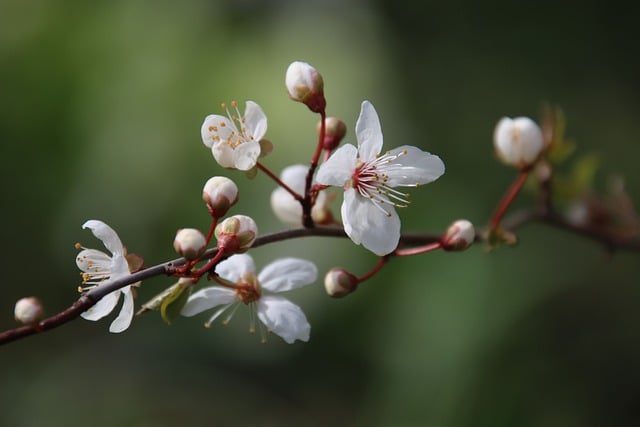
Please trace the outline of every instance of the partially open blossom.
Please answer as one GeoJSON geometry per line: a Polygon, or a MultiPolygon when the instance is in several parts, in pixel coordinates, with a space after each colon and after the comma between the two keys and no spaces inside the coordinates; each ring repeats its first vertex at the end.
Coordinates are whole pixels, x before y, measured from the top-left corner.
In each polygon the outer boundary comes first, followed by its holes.
{"type": "Polygon", "coordinates": [[[238,187],[231,179],[221,176],[214,176],[207,181],[203,189],[203,198],[212,216],[216,218],[220,218],[224,216],[231,207],[238,201],[239,193],[238,187]]]}
{"type": "Polygon", "coordinates": [[[434,181],[444,173],[445,167],[440,157],[407,145],[382,153],[383,138],[378,116],[372,104],[364,100],[356,126],[357,148],[350,144],[346,144],[337,149],[329,159],[320,166],[315,180],[320,184],[339,186],[344,188],[344,199],[341,210],[342,219],[346,233],[354,243],[359,244],[380,256],[388,254],[396,248],[400,237],[400,220],[394,208],[409,206],[408,195],[393,188],[399,186],[414,187],[434,181]]]}
{"type": "Polygon", "coordinates": [[[253,244],[258,233],[257,225],[252,218],[244,215],[234,215],[222,221],[215,229],[215,234],[217,241],[217,248],[229,254],[240,253],[247,251],[253,244]]]}
{"type": "MultiPolygon", "coordinates": [[[[338,146],[346,134],[347,130],[346,125],[343,121],[337,118],[333,117],[327,117],[325,120],[325,134],[323,142],[323,149],[331,151],[338,147],[338,146]]],[[[321,126],[321,120],[317,125],[317,131],[320,132],[321,126]]]]}
{"type": "MultiPolygon", "coordinates": [[[[83,224],[82,228],[89,228],[95,236],[101,240],[107,249],[111,252],[111,256],[99,250],[83,248],[76,258],[77,265],[83,273],[83,283],[91,285],[81,289],[85,291],[96,286],[103,286],[129,275],[130,271],[125,249],[118,235],[113,229],[103,222],[98,220],[89,220],[83,224]]],[[[134,313],[134,299],[131,287],[139,285],[139,282],[114,291],[106,295],[93,306],[80,315],[85,319],[95,321],[107,316],[114,309],[122,294],[124,298],[124,303],[119,314],[110,326],[109,331],[115,333],[122,332],[130,326],[134,313]]]]}
{"type": "Polygon", "coordinates": [[[206,238],[200,230],[192,228],[184,228],[178,230],[173,242],[174,248],[178,254],[184,257],[188,260],[194,260],[200,257],[204,252],[207,246],[206,238]]]}
{"type": "MultiPolygon", "coordinates": [[[[302,226],[302,208],[300,202],[294,198],[291,194],[282,187],[278,187],[272,192],[270,200],[272,209],[276,216],[284,223],[294,226],[302,226]]],[[[309,167],[304,165],[294,165],[286,167],[281,173],[280,176],[281,181],[294,191],[302,196],[304,194],[305,182],[309,167]]],[[[311,212],[312,219],[317,224],[326,224],[332,221],[333,218],[328,206],[329,201],[325,192],[319,192],[311,212]]]]}
{"type": "Polygon", "coordinates": [[[41,302],[35,297],[25,297],[16,302],[14,310],[14,316],[16,321],[26,325],[32,325],[41,320],[44,314],[44,310],[41,302]]]}
{"type": "MultiPolygon", "coordinates": [[[[235,312],[235,307],[242,302],[251,309],[250,322],[250,331],[255,332],[255,315],[268,329],[281,337],[288,343],[292,343],[296,340],[309,341],[310,326],[302,310],[288,300],[276,294],[305,286],[314,283],[317,278],[317,268],[312,262],[295,258],[287,258],[279,259],[268,265],[257,275],[252,256],[245,254],[231,256],[217,265],[215,271],[220,278],[229,282],[229,287],[215,286],[202,289],[191,295],[180,313],[185,316],[191,316],[221,305],[204,326],[208,326],[225,311],[231,312],[223,321],[226,325],[235,312]]],[[[266,341],[265,329],[258,324],[263,341],[266,341]]]]}
{"type": "Polygon", "coordinates": [[[494,146],[498,157],[503,163],[520,168],[524,168],[533,164],[538,158],[544,147],[542,130],[534,121],[527,117],[518,117],[514,119],[504,117],[498,122],[494,131],[494,146]]]}
{"type": "Polygon", "coordinates": [[[286,72],[285,82],[289,95],[293,100],[304,103],[312,112],[319,113],[325,110],[326,102],[323,91],[324,87],[323,79],[319,72],[312,66],[306,62],[296,61],[290,64],[286,72]]]}
{"type": "Polygon", "coordinates": [[[326,292],[329,296],[337,298],[345,296],[355,291],[359,282],[356,276],[341,268],[333,268],[325,275],[324,284],[326,292]]]}
{"type": "Polygon", "coordinates": [[[448,227],[441,241],[443,249],[450,251],[460,251],[468,248],[474,242],[476,233],[473,225],[470,221],[463,219],[454,222],[448,227]]]}
{"type": "Polygon", "coordinates": [[[231,106],[235,111],[235,115],[223,104],[228,116],[216,115],[210,115],[206,117],[201,128],[201,135],[204,144],[211,149],[215,159],[223,168],[237,169],[245,171],[252,169],[255,165],[261,153],[261,147],[260,143],[267,131],[267,118],[263,111],[258,104],[252,101],[247,101],[244,116],[240,113],[235,102],[231,102],[231,106]]]}

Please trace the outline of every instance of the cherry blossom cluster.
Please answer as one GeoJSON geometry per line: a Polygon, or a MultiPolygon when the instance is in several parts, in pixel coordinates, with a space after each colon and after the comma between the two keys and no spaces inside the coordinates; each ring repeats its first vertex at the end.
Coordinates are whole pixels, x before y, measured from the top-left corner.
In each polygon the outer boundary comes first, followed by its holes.
{"type": "MultiPolygon", "coordinates": [[[[498,204],[486,228],[480,231],[467,219],[454,220],[442,233],[409,238],[402,234],[399,211],[410,207],[410,195],[403,188],[414,188],[434,182],[444,174],[445,166],[440,157],[415,146],[404,145],[384,151],[381,121],[372,103],[364,99],[355,124],[355,143],[342,143],[348,131],[345,121],[326,115],[327,103],[322,75],[308,63],[297,61],[290,64],[286,72],[285,84],[289,97],[319,116],[316,145],[309,162],[290,165],[276,175],[262,161],[278,147],[267,139],[267,116],[258,103],[248,100],[241,111],[237,103],[222,104],[223,115],[213,114],[206,116],[200,130],[202,142],[219,165],[230,172],[241,171],[250,179],[261,173],[277,184],[269,199],[275,217],[291,228],[271,237],[274,241],[306,235],[344,236],[376,255],[379,261],[366,273],[359,276],[340,267],[331,268],[324,276],[324,288],[330,297],[345,297],[376,274],[394,257],[419,255],[437,250],[460,251],[482,241],[487,248],[514,243],[516,223],[504,226],[506,211],[532,174],[539,185],[540,207],[520,222],[539,220],[558,225],[608,244],[627,245],[635,250],[640,221],[630,204],[626,203],[624,235],[605,227],[598,230],[586,220],[589,209],[585,207],[579,221],[558,217],[552,208],[550,186],[556,153],[566,151],[567,144],[559,133],[555,122],[547,120],[542,127],[529,117],[501,118],[495,127],[493,139],[496,158],[517,170],[516,178],[498,204]],[[338,215],[331,207],[335,187],[344,193],[338,215]]],[[[87,320],[98,321],[113,312],[122,298],[124,302],[108,330],[116,334],[128,329],[135,316],[157,309],[165,323],[211,311],[205,326],[210,327],[217,318],[228,324],[238,307],[245,306],[249,309],[249,332],[258,332],[263,343],[271,332],[290,343],[309,340],[311,327],[301,308],[279,294],[318,282],[318,270],[313,261],[292,257],[273,260],[258,272],[249,251],[258,245],[269,243],[265,235],[260,243],[257,222],[251,216],[240,214],[228,215],[241,196],[237,184],[226,176],[213,176],[204,185],[201,195],[212,223],[206,232],[188,227],[177,229],[173,243],[174,250],[183,258],[162,265],[161,273],[178,279],[172,285],[154,296],[135,311],[134,288],[141,287],[140,274],[148,269],[140,256],[128,253],[116,232],[101,220],[88,220],[82,227],[90,230],[105,246],[106,252],[77,245],[76,263],[82,274],[81,298],[73,307],[46,320],[41,302],[35,297],[22,298],[15,306],[15,319],[25,325],[24,334],[56,326],[79,315],[87,320]],[[200,286],[201,278],[216,284],[200,286]]],[[[620,214],[621,209],[612,209],[612,214],[620,214]]],[[[568,211],[576,218],[575,208],[568,211]]]]}

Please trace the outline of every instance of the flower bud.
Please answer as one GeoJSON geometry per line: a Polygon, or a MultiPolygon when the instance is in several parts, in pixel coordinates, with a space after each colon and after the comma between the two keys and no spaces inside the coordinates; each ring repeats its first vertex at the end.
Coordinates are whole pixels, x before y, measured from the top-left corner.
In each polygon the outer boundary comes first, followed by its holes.
{"type": "Polygon", "coordinates": [[[199,230],[191,228],[184,228],[177,231],[174,241],[174,247],[177,253],[189,260],[193,260],[199,258],[204,252],[207,245],[205,237],[199,230]]]}
{"type": "MultiPolygon", "coordinates": [[[[346,134],[347,129],[345,123],[341,120],[337,118],[333,117],[327,117],[325,120],[325,134],[323,142],[323,149],[331,151],[338,147],[338,146],[346,134]]],[[[320,134],[321,126],[321,120],[317,125],[317,130],[320,134]]]]}
{"type": "Polygon", "coordinates": [[[461,251],[466,249],[475,241],[475,230],[473,224],[467,220],[462,219],[454,222],[447,229],[441,241],[443,249],[449,251],[461,251]]]}
{"type": "Polygon", "coordinates": [[[357,277],[343,269],[339,268],[332,268],[325,276],[324,283],[327,294],[332,297],[337,298],[343,297],[355,291],[359,282],[357,277]]]}
{"type": "Polygon", "coordinates": [[[494,131],[494,145],[497,155],[502,162],[508,165],[520,168],[525,168],[533,164],[538,158],[544,147],[542,131],[538,125],[532,120],[526,117],[520,117],[513,119],[504,116],[498,123],[494,131]]]}
{"type": "Polygon", "coordinates": [[[229,254],[242,253],[247,251],[253,244],[258,232],[256,222],[251,218],[244,215],[234,215],[221,222],[215,229],[215,235],[217,239],[217,245],[218,249],[229,254]]]}
{"type": "Polygon", "coordinates": [[[286,74],[285,82],[290,97],[295,101],[302,102],[312,111],[316,113],[324,112],[326,106],[326,102],[323,91],[324,86],[322,77],[316,69],[306,62],[296,61],[289,65],[286,74]]]}
{"type": "Polygon", "coordinates": [[[25,297],[16,302],[14,310],[14,316],[17,322],[27,325],[32,325],[38,322],[44,316],[44,310],[42,304],[36,297],[25,297]]]}
{"type": "Polygon", "coordinates": [[[209,179],[205,184],[203,191],[203,198],[212,216],[216,218],[219,218],[225,215],[230,208],[238,201],[238,187],[233,181],[225,177],[220,176],[216,176],[209,179]]]}

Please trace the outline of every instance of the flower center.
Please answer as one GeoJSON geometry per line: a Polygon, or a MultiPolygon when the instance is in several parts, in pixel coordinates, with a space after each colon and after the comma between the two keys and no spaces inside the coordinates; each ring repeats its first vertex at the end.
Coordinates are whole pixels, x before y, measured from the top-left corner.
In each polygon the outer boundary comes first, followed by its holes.
{"type": "Polygon", "coordinates": [[[256,301],[260,299],[261,293],[261,287],[254,273],[246,273],[236,285],[236,290],[237,296],[243,303],[247,305],[256,301]]]}
{"type": "Polygon", "coordinates": [[[223,129],[227,127],[228,123],[224,121],[220,121],[217,125],[211,125],[208,130],[213,134],[212,138],[215,143],[221,142],[234,149],[241,144],[248,141],[254,140],[253,135],[248,134],[247,129],[245,125],[246,121],[246,117],[241,114],[237,106],[237,102],[232,100],[231,105],[232,109],[236,111],[233,115],[225,103],[220,106],[225,110],[230,121],[232,129],[228,135],[223,139],[219,134],[221,128],[223,129]]]}
{"type": "Polygon", "coordinates": [[[403,150],[396,154],[385,153],[368,162],[358,160],[355,171],[352,176],[352,186],[358,191],[360,195],[371,200],[376,207],[386,213],[387,216],[391,216],[391,211],[392,207],[406,207],[411,203],[408,199],[410,195],[399,191],[388,185],[389,178],[389,174],[401,169],[402,165],[394,164],[395,160],[407,154],[407,150],[403,150]]]}

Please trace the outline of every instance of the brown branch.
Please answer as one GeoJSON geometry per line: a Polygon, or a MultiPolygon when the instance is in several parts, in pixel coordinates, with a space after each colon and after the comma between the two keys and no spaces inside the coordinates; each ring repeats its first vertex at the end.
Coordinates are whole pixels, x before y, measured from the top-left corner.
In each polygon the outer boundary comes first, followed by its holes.
{"type": "MultiPolygon", "coordinates": [[[[150,267],[117,280],[107,282],[92,289],[83,295],[68,308],[33,325],[20,326],[0,333],[0,345],[5,344],[38,333],[50,330],[77,318],[82,313],[94,305],[106,295],[128,285],[154,277],[163,275],[170,276],[174,274],[177,268],[187,263],[184,258],[180,258],[150,267]]],[[[542,212],[530,210],[521,210],[510,215],[502,221],[502,226],[507,229],[515,230],[533,222],[545,224],[595,241],[604,245],[610,251],[621,250],[640,252],[640,241],[631,239],[622,239],[603,230],[573,225],[560,216],[549,212],[542,212]]],[[[253,248],[287,240],[310,236],[343,238],[347,237],[343,229],[335,227],[315,227],[292,229],[268,234],[258,237],[254,243],[253,248]]],[[[413,246],[439,242],[441,234],[409,233],[403,233],[400,240],[400,245],[413,246]]],[[[210,259],[218,253],[216,248],[208,250],[201,259],[210,259]]]]}

